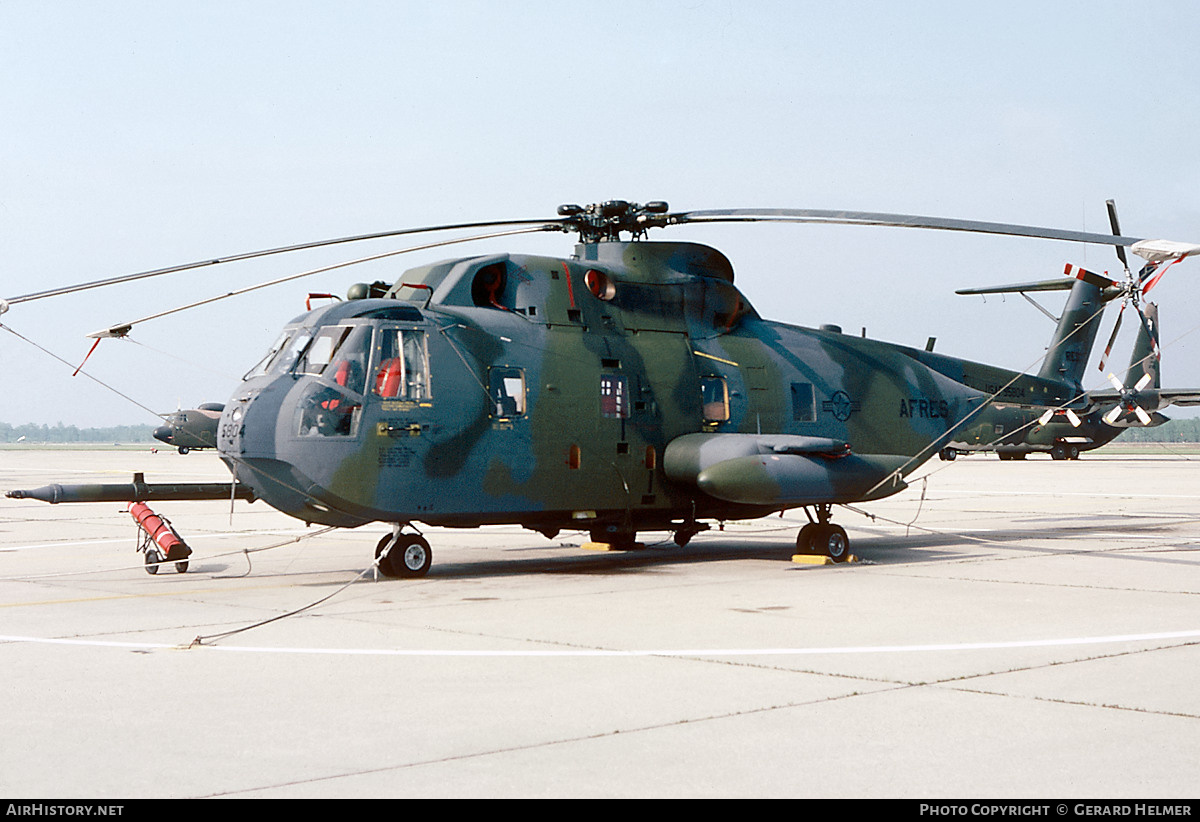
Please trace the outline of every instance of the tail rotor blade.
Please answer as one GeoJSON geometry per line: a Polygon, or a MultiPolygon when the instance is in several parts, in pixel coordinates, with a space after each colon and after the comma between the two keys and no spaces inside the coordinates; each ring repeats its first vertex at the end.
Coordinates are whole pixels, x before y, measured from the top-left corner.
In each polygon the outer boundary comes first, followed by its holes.
{"type": "MultiPolygon", "coordinates": [[[[1112,231],[1115,236],[1121,236],[1114,200],[1108,199],[1106,203],[1110,224],[1112,231]]],[[[1120,245],[1115,245],[1117,256],[1124,267],[1128,271],[1128,263],[1124,247],[1120,245]]]]}
{"type": "MultiPolygon", "coordinates": [[[[1117,337],[1121,324],[1125,307],[1125,303],[1123,302],[1116,321],[1114,325],[1113,330],[1099,363],[1099,370],[1103,371],[1106,365],[1107,361],[1117,337]]],[[[1118,385],[1118,390],[1123,386],[1118,385]]]]}

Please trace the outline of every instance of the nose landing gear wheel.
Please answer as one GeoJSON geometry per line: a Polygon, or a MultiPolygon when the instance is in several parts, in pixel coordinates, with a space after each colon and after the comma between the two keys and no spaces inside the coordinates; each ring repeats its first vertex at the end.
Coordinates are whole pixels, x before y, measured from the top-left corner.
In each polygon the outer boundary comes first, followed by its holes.
{"type": "Polygon", "coordinates": [[[411,534],[402,534],[396,535],[388,534],[381,539],[377,546],[375,555],[379,562],[379,570],[384,576],[396,578],[412,578],[424,576],[432,565],[432,551],[427,541],[422,536],[411,534]],[[382,555],[389,545],[392,545],[386,556],[382,555]]]}

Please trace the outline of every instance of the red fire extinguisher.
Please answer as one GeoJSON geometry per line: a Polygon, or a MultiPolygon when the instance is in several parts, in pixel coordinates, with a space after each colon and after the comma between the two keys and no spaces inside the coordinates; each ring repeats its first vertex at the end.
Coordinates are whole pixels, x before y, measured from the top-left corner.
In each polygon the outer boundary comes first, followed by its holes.
{"type": "Polygon", "coordinates": [[[155,575],[161,562],[174,562],[177,572],[184,573],[188,568],[187,557],[191,555],[191,550],[184,542],[166,519],[156,515],[146,504],[139,502],[131,502],[128,507],[129,512],[137,523],[142,537],[139,548],[145,557],[146,572],[155,575]]]}

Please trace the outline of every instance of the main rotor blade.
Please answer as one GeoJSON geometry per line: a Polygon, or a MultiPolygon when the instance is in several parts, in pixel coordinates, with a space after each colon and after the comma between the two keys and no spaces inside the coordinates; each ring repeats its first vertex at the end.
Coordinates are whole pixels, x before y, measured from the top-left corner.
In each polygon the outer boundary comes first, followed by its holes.
{"type": "Polygon", "coordinates": [[[110,338],[126,336],[134,325],[256,290],[320,273],[408,253],[474,241],[535,232],[543,229],[535,227],[483,234],[440,241],[372,255],[329,265],[282,277],[201,300],[124,323],[113,325],[106,329],[88,334],[92,338],[110,338]]]}
{"type": "Polygon", "coordinates": [[[669,216],[671,223],[712,222],[744,222],[767,221],[921,228],[1028,237],[1107,245],[1131,246],[1145,239],[1104,234],[1013,224],[887,213],[827,210],[793,209],[725,209],[681,212],[669,216]]]}
{"type": "Polygon", "coordinates": [[[125,275],[13,297],[0,301],[9,306],[24,302],[56,296],[210,266],[303,250],[376,239],[450,230],[485,228],[508,226],[539,225],[543,227],[535,230],[561,231],[564,221],[540,219],[536,220],[514,220],[459,223],[404,229],[315,241],[209,259],[125,275]]]}

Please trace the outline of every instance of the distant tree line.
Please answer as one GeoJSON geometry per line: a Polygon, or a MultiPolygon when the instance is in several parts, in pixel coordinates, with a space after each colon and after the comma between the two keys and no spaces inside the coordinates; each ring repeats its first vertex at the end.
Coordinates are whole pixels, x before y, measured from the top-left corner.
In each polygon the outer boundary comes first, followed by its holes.
{"type": "Polygon", "coordinates": [[[1158,427],[1134,427],[1127,429],[1117,438],[1116,442],[1200,442],[1200,418],[1171,420],[1158,427]]]}
{"type": "Polygon", "coordinates": [[[156,426],[152,425],[132,425],[91,428],[79,428],[73,425],[67,427],[60,422],[54,426],[42,425],[30,423],[18,426],[0,422],[0,443],[17,443],[23,436],[26,443],[126,443],[155,442],[152,433],[156,426]]]}

